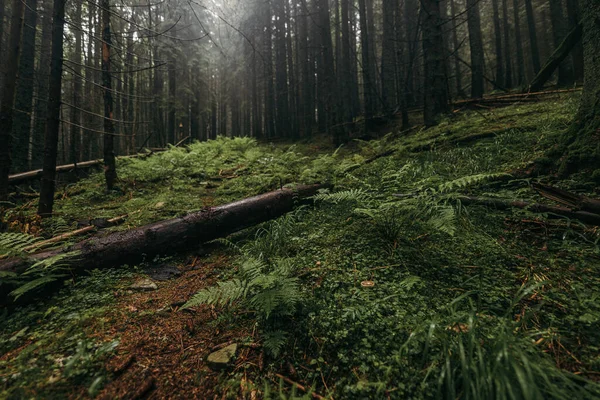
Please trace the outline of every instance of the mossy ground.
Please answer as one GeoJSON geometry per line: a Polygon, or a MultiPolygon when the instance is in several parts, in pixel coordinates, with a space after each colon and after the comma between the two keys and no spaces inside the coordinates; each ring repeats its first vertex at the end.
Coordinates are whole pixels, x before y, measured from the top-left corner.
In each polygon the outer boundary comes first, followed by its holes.
{"type": "MultiPolygon", "coordinates": [[[[291,182],[331,181],[345,196],[327,196],[295,213],[293,226],[278,232],[278,249],[264,245],[272,226],[247,231],[233,240],[238,245],[288,260],[300,282],[303,301],[294,314],[282,320],[289,337],[277,358],[271,357],[258,346],[247,347],[233,370],[218,376],[210,375],[201,360],[214,344],[231,341],[260,344],[263,339],[259,311],[235,307],[202,307],[188,319],[199,328],[161,329],[166,341],[176,341],[174,348],[158,346],[156,339],[132,345],[132,335],[121,331],[185,325],[180,313],[156,314],[172,300],[178,286],[194,281],[193,267],[199,263],[194,255],[168,260],[192,271],[172,283],[158,285],[162,294],[143,296],[126,294],[126,286],[141,269],[95,272],[89,277],[72,279],[68,286],[52,298],[5,315],[0,340],[0,396],[84,397],[97,394],[126,397],[137,389],[131,374],[142,373],[155,378],[154,396],[187,398],[189,388],[211,386],[211,393],[231,399],[253,392],[293,392],[288,384],[279,384],[276,372],[332,398],[473,398],[468,385],[484,376],[513,381],[515,392],[523,398],[519,378],[536,383],[528,398],[557,397],[586,387],[582,397],[599,393],[593,383],[600,375],[600,314],[599,233],[595,228],[522,210],[501,211],[475,206],[463,207],[455,198],[459,194],[545,202],[527,184],[532,178],[598,197],[592,178],[584,173],[561,180],[555,176],[531,176],[533,162],[558,145],[576,113],[578,94],[560,98],[496,109],[457,113],[434,128],[387,135],[379,140],[351,144],[336,152],[324,145],[260,145],[245,139],[217,141],[121,164],[121,192],[105,195],[99,173],[68,188],[57,204],[56,226],[72,227],[76,220],[133,213],[123,229],[267,191],[291,182]],[[140,356],[125,373],[108,368],[131,353],[140,356]],[[347,172],[350,168],[393,148],[397,152],[347,172]],[[173,363],[171,373],[165,377],[164,363],[173,363]],[[472,141],[464,139],[485,133],[491,136],[472,141]],[[524,370],[525,377],[515,374],[515,364],[524,370]],[[198,367],[191,377],[189,359],[198,367]],[[492,360],[504,360],[500,368],[492,360]]],[[[241,260],[232,250],[217,247],[204,264],[211,278],[192,288],[196,290],[235,275],[241,260]]],[[[14,228],[23,228],[32,211],[25,207],[4,215],[14,228]]]]}

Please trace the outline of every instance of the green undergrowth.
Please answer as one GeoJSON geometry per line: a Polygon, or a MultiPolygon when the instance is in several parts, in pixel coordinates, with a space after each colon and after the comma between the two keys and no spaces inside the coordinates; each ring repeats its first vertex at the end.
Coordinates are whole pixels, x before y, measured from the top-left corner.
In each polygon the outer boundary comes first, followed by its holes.
{"type": "MultiPolygon", "coordinates": [[[[239,251],[238,271],[214,288],[201,292],[186,305],[210,304],[242,308],[254,314],[263,339],[263,347],[271,362],[271,372],[294,371],[293,378],[324,396],[347,399],[381,398],[526,399],[599,398],[600,388],[595,382],[600,372],[599,337],[600,308],[595,304],[600,295],[598,232],[575,221],[551,218],[524,210],[503,211],[461,204],[459,197],[465,195],[544,202],[527,184],[533,178],[596,195],[584,176],[561,182],[552,177],[522,177],[534,161],[558,142],[577,109],[577,95],[560,101],[515,106],[489,112],[459,114],[433,129],[399,138],[392,133],[379,141],[361,143],[360,152],[367,159],[394,149],[394,153],[354,170],[337,174],[335,191],[316,195],[312,206],[268,224],[244,240],[228,244],[239,251]],[[461,138],[491,131],[498,133],[475,142],[441,141],[440,137],[461,138]],[[430,150],[414,152],[414,146],[426,144],[430,150]]],[[[269,376],[257,373],[257,381],[269,376]]]]}
{"type": "Polygon", "coordinates": [[[142,210],[127,223],[136,225],[271,190],[290,182],[334,182],[335,190],[318,193],[310,205],[221,243],[237,253],[231,270],[218,285],[198,293],[185,307],[212,304],[223,318],[254,317],[267,367],[259,370],[252,362],[223,376],[224,385],[237,394],[241,379],[275,398],[285,398],[298,392],[283,382],[277,388],[273,373],[280,373],[326,397],[339,399],[392,398],[505,399],[598,398],[600,369],[600,314],[599,233],[577,222],[517,209],[499,210],[460,203],[463,195],[546,202],[528,186],[532,178],[597,197],[594,185],[582,174],[563,181],[551,176],[526,175],[535,160],[557,145],[577,110],[578,94],[563,98],[496,109],[456,113],[433,129],[392,132],[379,140],[355,142],[336,151],[312,148],[305,144],[293,147],[260,144],[248,139],[224,139],[121,164],[122,192],[105,196],[99,174],[67,190],[82,191],[59,202],[59,217],[69,220],[101,213],[112,216],[142,210]],[[230,308],[241,309],[241,313],[224,312],[230,308]]]}
{"type": "Polygon", "coordinates": [[[19,308],[10,314],[5,309],[0,316],[0,354],[5,354],[0,360],[0,398],[18,399],[23,398],[65,398],[76,387],[88,388],[88,394],[93,397],[106,381],[108,374],[103,365],[118,346],[118,340],[104,342],[100,342],[93,338],[92,322],[100,323],[105,312],[114,302],[116,291],[123,289],[123,280],[131,278],[133,271],[126,269],[92,271],[89,276],[66,282],[62,289],[48,300],[19,308]]]}

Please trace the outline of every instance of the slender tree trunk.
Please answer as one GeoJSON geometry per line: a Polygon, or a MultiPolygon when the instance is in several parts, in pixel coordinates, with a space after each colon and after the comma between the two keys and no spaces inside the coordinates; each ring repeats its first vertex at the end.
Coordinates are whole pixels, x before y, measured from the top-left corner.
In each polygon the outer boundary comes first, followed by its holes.
{"type": "Polygon", "coordinates": [[[40,197],[38,212],[39,215],[47,217],[52,215],[54,199],[58,145],[60,122],[61,94],[63,59],[63,39],[65,8],[65,4],[66,0],[54,0],[53,14],[52,37],[51,70],[49,84],[49,96],[44,146],[44,152],[43,171],[41,180],[40,197]]]}
{"type": "Polygon", "coordinates": [[[439,0],[422,0],[422,8],[423,18],[422,24],[423,30],[423,49],[425,73],[424,119],[425,126],[431,126],[437,124],[438,117],[449,110],[448,102],[447,85],[446,76],[444,72],[444,46],[440,15],[439,0]]]}
{"type": "Polygon", "coordinates": [[[342,81],[341,88],[343,107],[343,115],[342,122],[349,125],[353,122],[354,117],[353,113],[352,96],[352,89],[354,80],[352,75],[351,64],[355,60],[352,54],[351,39],[352,39],[350,25],[349,0],[341,0],[341,14],[340,18],[341,28],[341,49],[340,54],[341,58],[339,74],[342,81]]]}
{"type": "Polygon", "coordinates": [[[366,0],[358,0],[359,4],[359,9],[361,29],[360,32],[362,59],[362,71],[363,83],[365,119],[365,129],[368,130],[369,122],[372,118],[374,116],[376,103],[375,80],[371,73],[373,72],[370,67],[371,63],[371,58],[370,42],[367,20],[366,0]]]}
{"type": "Polygon", "coordinates": [[[285,0],[274,0],[273,6],[273,10],[275,18],[275,61],[276,70],[275,74],[277,107],[276,117],[276,127],[278,136],[285,136],[289,126],[289,106],[288,73],[286,43],[285,0]]]}
{"type": "MultiPolygon", "coordinates": [[[[566,29],[566,21],[563,13],[561,0],[549,0],[550,8],[550,14],[552,25],[552,31],[554,50],[558,48],[566,37],[568,33],[566,29]]],[[[571,85],[574,79],[573,74],[572,64],[567,61],[563,61],[558,68],[558,77],[557,86],[564,86],[571,85]]]]}
{"type": "Polygon", "coordinates": [[[515,31],[516,56],[517,62],[517,86],[521,86],[525,84],[525,66],[521,32],[520,19],[520,0],[513,0],[514,21],[515,31]]]}
{"type": "MultiPolygon", "coordinates": [[[[6,6],[6,2],[1,0],[0,5],[0,53],[1,55],[3,50],[4,34],[4,22],[6,6]]],[[[2,83],[2,81],[0,81],[0,86],[2,83]]]]}
{"type": "Polygon", "coordinates": [[[537,74],[541,68],[541,63],[540,59],[536,25],[535,20],[534,12],[532,4],[532,0],[525,0],[526,12],[530,43],[531,58],[533,67],[534,74],[537,74]]]}
{"type": "Polygon", "coordinates": [[[117,180],[116,161],[114,149],[114,135],[115,131],[113,119],[113,102],[112,87],[111,64],[111,51],[112,43],[110,21],[110,0],[102,0],[101,4],[102,12],[103,39],[102,48],[102,84],[104,91],[104,168],[107,191],[112,191],[117,180]]]}
{"type": "MultiPolygon", "coordinates": [[[[573,69],[574,75],[574,80],[577,82],[582,82],[584,77],[584,63],[583,46],[580,41],[574,48],[572,52],[573,69]]],[[[569,23],[569,29],[571,30],[575,28],[580,22],[580,15],[579,4],[578,0],[566,0],[566,4],[567,12],[569,23]]]]}
{"type": "Polygon", "coordinates": [[[381,69],[382,95],[384,106],[384,111],[387,116],[392,114],[397,105],[395,101],[397,92],[395,76],[396,52],[396,45],[401,45],[396,40],[395,30],[396,14],[399,10],[398,5],[396,0],[383,0],[383,32],[382,55],[381,69]]]}
{"type": "Polygon", "coordinates": [[[265,113],[266,135],[267,138],[271,138],[275,136],[276,132],[275,123],[275,91],[273,71],[272,35],[273,33],[271,15],[271,0],[267,0],[266,2],[264,14],[264,24],[265,28],[264,35],[264,59],[265,63],[264,67],[265,79],[265,91],[266,95],[265,104],[265,113]]]}
{"type": "MultiPolygon", "coordinates": [[[[77,106],[81,105],[82,79],[81,81],[82,47],[82,34],[81,30],[82,6],[81,2],[76,2],[76,10],[73,18],[75,41],[73,75],[73,104],[77,106]]],[[[81,132],[78,125],[81,125],[79,108],[76,108],[72,110],[71,141],[70,162],[74,164],[80,161],[81,136],[81,132]]]]}
{"type": "Polygon", "coordinates": [[[11,159],[13,119],[13,109],[15,96],[16,84],[21,47],[20,46],[24,5],[21,0],[14,0],[12,4],[12,18],[10,36],[9,50],[4,59],[4,74],[3,85],[1,93],[2,97],[0,108],[0,149],[0,201],[6,200],[8,196],[8,178],[11,168],[11,159]]]}
{"type": "Polygon", "coordinates": [[[479,98],[483,97],[484,91],[484,53],[480,19],[479,0],[466,0],[468,24],[469,38],[471,53],[471,98],[479,98]]]}
{"type": "Polygon", "coordinates": [[[460,98],[466,97],[463,89],[460,56],[460,50],[459,48],[460,44],[458,38],[458,30],[456,18],[457,18],[457,14],[455,6],[455,0],[450,0],[451,13],[452,21],[452,34],[454,58],[454,71],[456,87],[456,96],[460,98]]]}
{"type": "Polygon", "coordinates": [[[505,63],[505,79],[503,83],[505,88],[511,88],[513,83],[512,58],[511,48],[510,43],[510,28],[508,16],[508,0],[502,0],[503,23],[504,41],[504,47],[505,55],[504,59],[505,63]]]}
{"type": "Polygon", "coordinates": [[[498,0],[492,0],[493,15],[494,29],[495,47],[496,61],[496,75],[495,73],[496,88],[501,87],[498,85],[503,85],[505,78],[505,66],[503,56],[501,23],[499,9],[498,0]]]}
{"type": "Polygon", "coordinates": [[[27,169],[31,129],[31,117],[33,98],[35,71],[35,48],[37,13],[37,0],[27,0],[24,12],[24,22],[22,30],[21,49],[18,77],[15,102],[15,110],[13,126],[13,137],[15,141],[12,154],[14,170],[22,171],[27,169]]]}

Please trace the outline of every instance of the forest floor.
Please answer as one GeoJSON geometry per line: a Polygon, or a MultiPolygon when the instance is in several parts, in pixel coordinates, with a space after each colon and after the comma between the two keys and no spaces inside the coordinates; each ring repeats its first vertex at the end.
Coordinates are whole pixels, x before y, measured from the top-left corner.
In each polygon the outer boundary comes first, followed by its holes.
{"type": "Polygon", "coordinates": [[[591,175],[581,174],[562,179],[553,175],[533,176],[533,162],[557,145],[578,109],[579,94],[562,95],[536,103],[515,104],[504,108],[457,112],[434,128],[401,132],[394,126],[379,140],[355,141],[336,151],[319,140],[295,145],[257,143],[250,139],[223,139],[170,150],[143,160],[121,160],[119,191],[106,195],[100,172],[60,189],[54,219],[40,222],[25,193],[17,206],[3,211],[2,220],[12,231],[51,237],[74,229],[84,221],[129,215],[124,224],[100,231],[122,230],[272,190],[289,183],[331,182],[335,189],[318,194],[309,205],[279,219],[179,255],[149,260],[139,265],[92,271],[88,276],[70,277],[56,293],[0,316],[0,398],[251,398],[475,398],[600,398],[600,261],[598,228],[563,218],[519,209],[500,210],[460,203],[463,195],[552,204],[529,187],[532,180],[600,198],[591,175]],[[233,364],[222,372],[207,366],[207,355],[233,342],[240,348],[233,364]],[[138,293],[130,285],[150,275],[158,289],[138,293]],[[167,280],[155,279],[155,268],[179,272],[167,280]]]}

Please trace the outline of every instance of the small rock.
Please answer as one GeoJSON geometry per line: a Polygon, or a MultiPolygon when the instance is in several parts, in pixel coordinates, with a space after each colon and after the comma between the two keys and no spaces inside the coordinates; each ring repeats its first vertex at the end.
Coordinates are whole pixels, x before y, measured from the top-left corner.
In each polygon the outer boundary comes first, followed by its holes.
{"type": "Polygon", "coordinates": [[[217,351],[210,354],[207,359],[208,365],[211,369],[216,370],[222,370],[227,368],[235,359],[237,351],[238,345],[235,343],[217,351]]]}
{"type": "Polygon", "coordinates": [[[176,266],[168,264],[162,264],[157,266],[152,266],[146,269],[144,272],[146,274],[153,280],[158,281],[166,281],[177,277],[181,275],[181,272],[176,266]]]}
{"type": "Polygon", "coordinates": [[[158,289],[158,286],[152,280],[148,279],[141,279],[130,286],[130,289],[138,291],[154,291],[158,289]]]}
{"type": "Polygon", "coordinates": [[[164,202],[157,202],[159,203],[155,204],[154,208],[156,209],[160,209],[164,207],[166,203],[164,202]]]}

